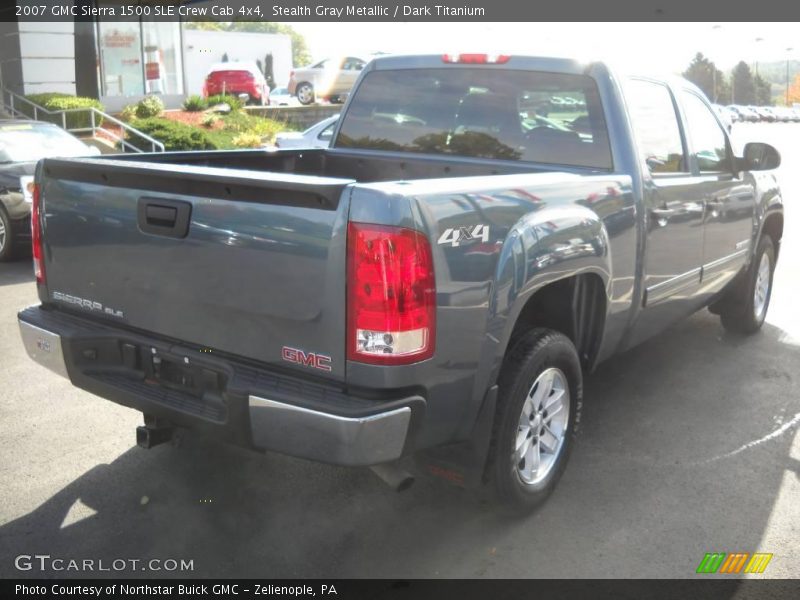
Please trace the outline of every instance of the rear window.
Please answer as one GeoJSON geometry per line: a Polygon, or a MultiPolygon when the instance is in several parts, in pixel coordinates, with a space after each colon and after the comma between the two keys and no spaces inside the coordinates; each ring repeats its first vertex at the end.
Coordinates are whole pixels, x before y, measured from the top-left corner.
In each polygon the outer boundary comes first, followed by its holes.
{"type": "Polygon", "coordinates": [[[79,140],[58,127],[54,126],[31,123],[14,123],[0,126],[0,163],[37,161],[42,158],[51,157],[64,157],[85,156],[91,153],[89,148],[79,140]]]}
{"type": "Polygon", "coordinates": [[[612,166],[607,131],[595,82],[588,76],[512,70],[494,70],[483,68],[444,68],[376,71],[368,73],[358,88],[343,121],[336,143],[337,147],[438,154],[590,167],[608,169],[612,166]]]}

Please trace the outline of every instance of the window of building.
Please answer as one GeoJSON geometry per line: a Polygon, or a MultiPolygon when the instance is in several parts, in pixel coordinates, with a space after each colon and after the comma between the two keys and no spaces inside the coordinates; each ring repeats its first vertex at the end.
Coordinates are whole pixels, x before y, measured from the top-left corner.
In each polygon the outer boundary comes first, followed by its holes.
{"type": "Polygon", "coordinates": [[[99,56],[99,74],[100,92],[102,96],[141,96],[145,94],[183,94],[184,90],[180,24],[175,22],[114,22],[98,21],[97,26],[97,36],[99,56]]]}

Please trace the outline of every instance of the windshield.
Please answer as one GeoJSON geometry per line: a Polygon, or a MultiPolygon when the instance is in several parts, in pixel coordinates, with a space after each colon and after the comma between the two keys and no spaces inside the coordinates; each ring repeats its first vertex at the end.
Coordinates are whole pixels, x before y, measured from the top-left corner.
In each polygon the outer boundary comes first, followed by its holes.
{"type": "Polygon", "coordinates": [[[42,158],[84,156],[90,154],[88,147],[76,138],[55,126],[38,124],[16,123],[5,125],[0,125],[0,163],[37,161],[42,158]]]}
{"type": "Polygon", "coordinates": [[[337,147],[458,155],[462,156],[580,166],[608,169],[612,167],[607,131],[595,82],[589,76],[503,69],[469,68],[443,68],[376,71],[368,73],[356,92],[342,124],[336,143],[337,147]]]}

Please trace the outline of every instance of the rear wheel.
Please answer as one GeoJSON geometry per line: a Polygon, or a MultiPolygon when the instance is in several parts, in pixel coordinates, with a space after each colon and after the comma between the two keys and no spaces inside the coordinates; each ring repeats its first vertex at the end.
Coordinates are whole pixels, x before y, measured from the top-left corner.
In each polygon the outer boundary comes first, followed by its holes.
{"type": "Polygon", "coordinates": [[[12,229],[10,220],[4,208],[0,204],[0,262],[9,260],[13,258],[14,248],[14,242],[12,229]]]}
{"type": "Polygon", "coordinates": [[[740,280],[736,282],[720,304],[719,312],[723,326],[728,330],[736,333],[749,334],[757,332],[764,323],[771,296],[775,262],[775,251],[773,241],[769,235],[763,235],[760,240],[751,264],[740,280]]]}
{"type": "Polygon", "coordinates": [[[304,82],[298,85],[296,89],[296,96],[299,102],[303,105],[308,105],[314,102],[314,92],[313,88],[310,83],[304,82]]]}
{"type": "Polygon", "coordinates": [[[505,361],[499,382],[498,413],[496,418],[489,470],[501,503],[520,508],[530,508],[539,504],[549,496],[564,470],[571,448],[578,407],[582,399],[582,376],[580,364],[574,345],[566,336],[550,329],[537,328],[529,332],[517,341],[505,361]]]}

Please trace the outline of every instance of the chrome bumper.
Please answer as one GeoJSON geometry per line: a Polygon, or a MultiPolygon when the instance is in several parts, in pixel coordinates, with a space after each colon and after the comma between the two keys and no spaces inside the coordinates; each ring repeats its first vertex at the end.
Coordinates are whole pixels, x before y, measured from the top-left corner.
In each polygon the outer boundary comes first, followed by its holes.
{"type": "Polygon", "coordinates": [[[29,356],[38,363],[59,375],[69,378],[64,358],[60,335],[40,328],[20,320],[18,320],[22,342],[29,356]]]}
{"type": "Polygon", "coordinates": [[[323,462],[349,466],[367,466],[395,460],[401,456],[404,448],[411,416],[411,409],[406,406],[373,415],[349,418],[300,407],[251,395],[249,401],[251,427],[253,442],[257,446],[295,456],[323,462]]]}
{"type": "MultiPolygon", "coordinates": [[[[369,466],[392,461],[402,457],[411,420],[411,406],[396,406],[376,414],[347,417],[252,395],[248,395],[250,435],[254,446],[302,458],[346,466],[369,466]]],[[[19,324],[22,341],[29,356],[41,365],[70,380],[63,351],[61,335],[26,322],[20,319],[19,324]]],[[[114,401],[147,412],[147,398],[137,398],[128,402],[114,401]]],[[[191,428],[191,421],[186,421],[185,426],[191,428]]],[[[80,379],[80,368],[74,375],[80,379]]],[[[408,401],[420,401],[417,397],[408,401]]]]}

